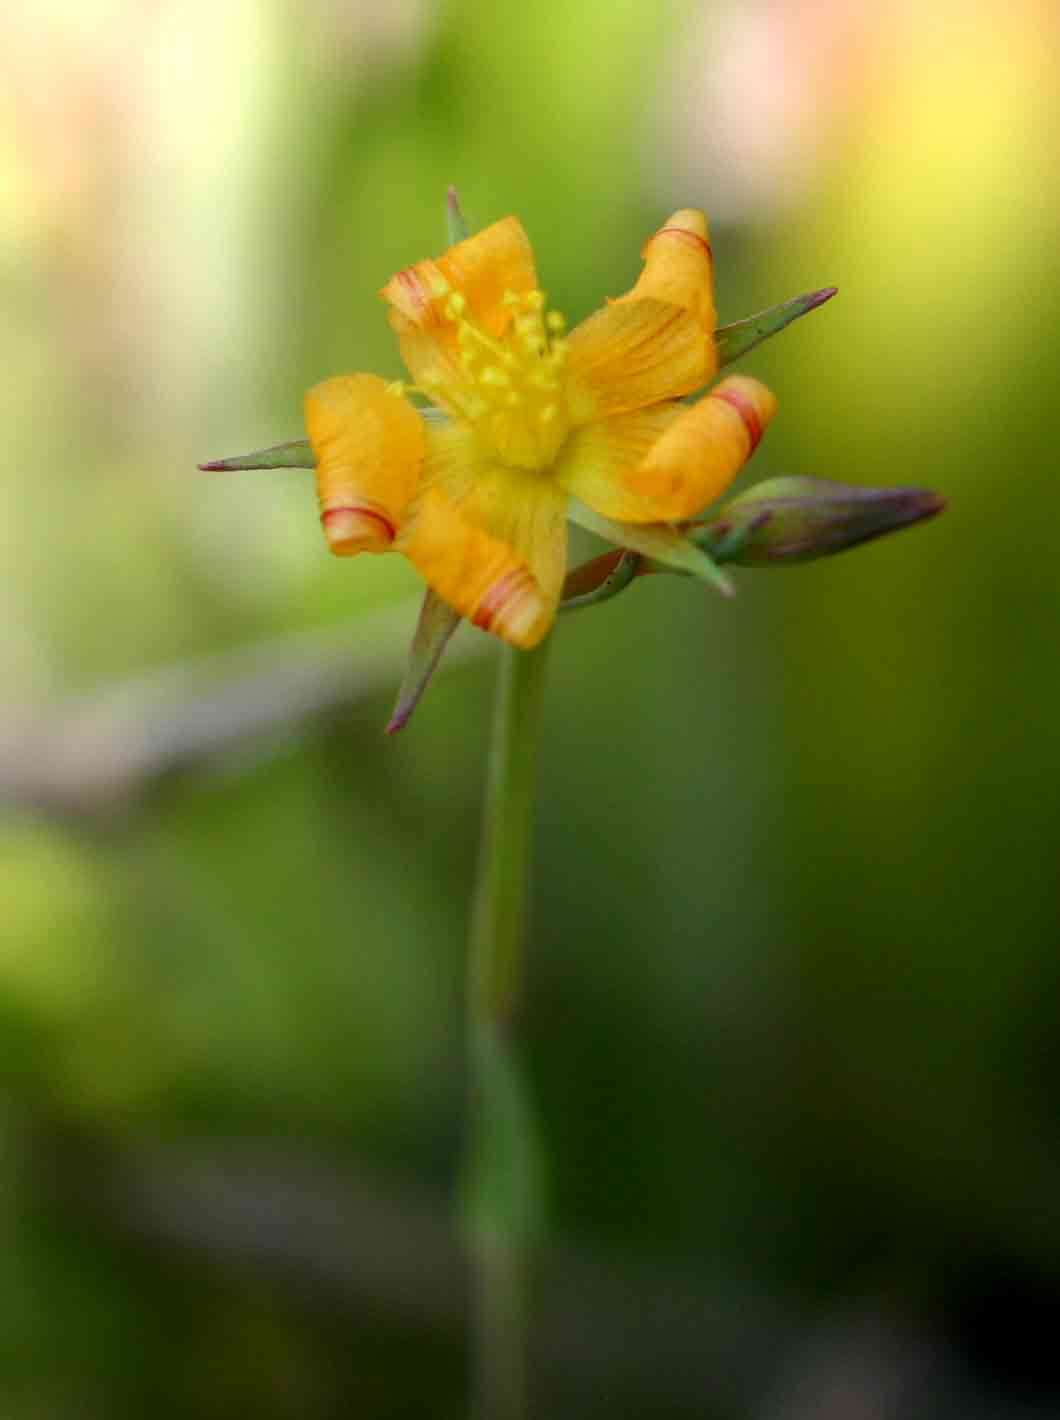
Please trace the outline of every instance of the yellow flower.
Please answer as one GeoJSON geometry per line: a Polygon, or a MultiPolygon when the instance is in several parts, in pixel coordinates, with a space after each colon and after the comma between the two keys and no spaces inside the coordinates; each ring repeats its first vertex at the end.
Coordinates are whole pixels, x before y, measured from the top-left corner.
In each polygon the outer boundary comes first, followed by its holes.
{"type": "Polygon", "coordinates": [[[589,508],[606,535],[636,547],[640,530],[692,520],[728,486],[750,456],[777,407],[771,391],[749,376],[730,376],[692,406],[682,401],[717,374],[712,258],[704,214],[686,209],[675,214],[643,247],[644,269],[635,286],[566,334],[563,316],[546,310],[528,237],[513,216],[392,277],[381,293],[413,384],[405,387],[366,373],[331,378],[309,390],[304,401],[307,434],[315,456],[322,523],[332,551],[339,555],[396,550],[410,559],[436,593],[461,615],[519,648],[532,648],[547,634],[555,618],[566,567],[566,520],[574,510],[589,508]],[[406,396],[413,391],[427,398],[435,410],[418,410],[406,396]]]}

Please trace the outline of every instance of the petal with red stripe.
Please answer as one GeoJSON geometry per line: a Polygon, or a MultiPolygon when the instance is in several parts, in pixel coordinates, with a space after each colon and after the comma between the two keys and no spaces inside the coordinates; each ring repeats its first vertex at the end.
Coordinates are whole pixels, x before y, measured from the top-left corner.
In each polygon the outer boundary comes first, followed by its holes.
{"type": "Polygon", "coordinates": [[[479,627],[524,650],[543,640],[554,620],[566,567],[566,495],[553,480],[486,460],[472,430],[457,425],[427,430],[427,451],[421,488],[395,546],[408,557],[439,596],[479,627]]]}
{"type": "Polygon", "coordinates": [[[765,385],[748,376],[733,376],[725,380],[673,422],[655,443],[643,461],[623,474],[628,491],[651,502],[663,520],[672,522],[693,518],[725,490],[752,455],[777,408],[777,399],[765,385]]]}

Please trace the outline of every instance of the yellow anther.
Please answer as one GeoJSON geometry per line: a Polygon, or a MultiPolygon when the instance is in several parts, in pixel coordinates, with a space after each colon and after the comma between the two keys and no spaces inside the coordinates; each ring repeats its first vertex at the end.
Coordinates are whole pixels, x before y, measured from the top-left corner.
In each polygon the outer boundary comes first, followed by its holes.
{"type": "Polygon", "coordinates": [[[535,471],[549,467],[565,437],[570,423],[563,393],[567,352],[566,321],[560,312],[547,312],[544,293],[538,289],[523,292],[505,291],[500,299],[509,315],[498,334],[491,334],[473,315],[463,292],[449,290],[438,308],[455,338],[459,368],[446,385],[444,402],[452,413],[472,424],[485,445],[507,464],[535,471]]]}
{"type": "Polygon", "coordinates": [[[405,396],[407,386],[400,379],[386,384],[386,393],[390,394],[396,397],[401,398],[405,396]]]}

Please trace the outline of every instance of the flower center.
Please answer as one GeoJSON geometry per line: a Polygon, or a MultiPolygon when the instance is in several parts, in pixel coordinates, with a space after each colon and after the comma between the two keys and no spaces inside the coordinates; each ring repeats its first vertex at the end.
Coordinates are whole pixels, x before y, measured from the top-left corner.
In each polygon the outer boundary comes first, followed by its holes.
{"type": "Polygon", "coordinates": [[[502,299],[513,315],[503,336],[491,337],[468,312],[466,299],[459,291],[446,296],[440,313],[455,326],[459,361],[464,378],[458,390],[446,388],[445,397],[473,427],[479,439],[505,464],[533,471],[545,471],[553,462],[570,429],[564,389],[567,344],[563,338],[566,322],[560,312],[546,311],[544,293],[536,289],[526,292],[507,291],[502,299]]]}

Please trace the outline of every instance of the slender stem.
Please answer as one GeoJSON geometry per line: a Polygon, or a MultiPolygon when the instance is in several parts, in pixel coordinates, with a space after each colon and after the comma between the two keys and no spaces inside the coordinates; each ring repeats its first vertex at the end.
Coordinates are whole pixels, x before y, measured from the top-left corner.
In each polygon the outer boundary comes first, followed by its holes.
{"type": "Polygon", "coordinates": [[[537,751],[548,649],[548,641],[529,652],[502,647],[488,765],[482,841],[471,924],[468,1007],[472,1024],[484,1019],[496,1024],[509,1017],[519,985],[536,778],[537,751]]]}
{"type": "Polygon", "coordinates": [[[542,1208],[542,1168],[537,1127],[512,1034],[512,1022],[521,987],[528,876],[533,826],[537,756],[548,642],[529,653],[503,647],[488,768],[482,841],[470,933],[467,988],[469,1083],[469,1115],[465,1162],[466,1216],[472,1275],[472,1371],[474,1420],[523,1420],[527,1412],[527,1293],[531,1256],[540,1227],[542,1208]]]}

